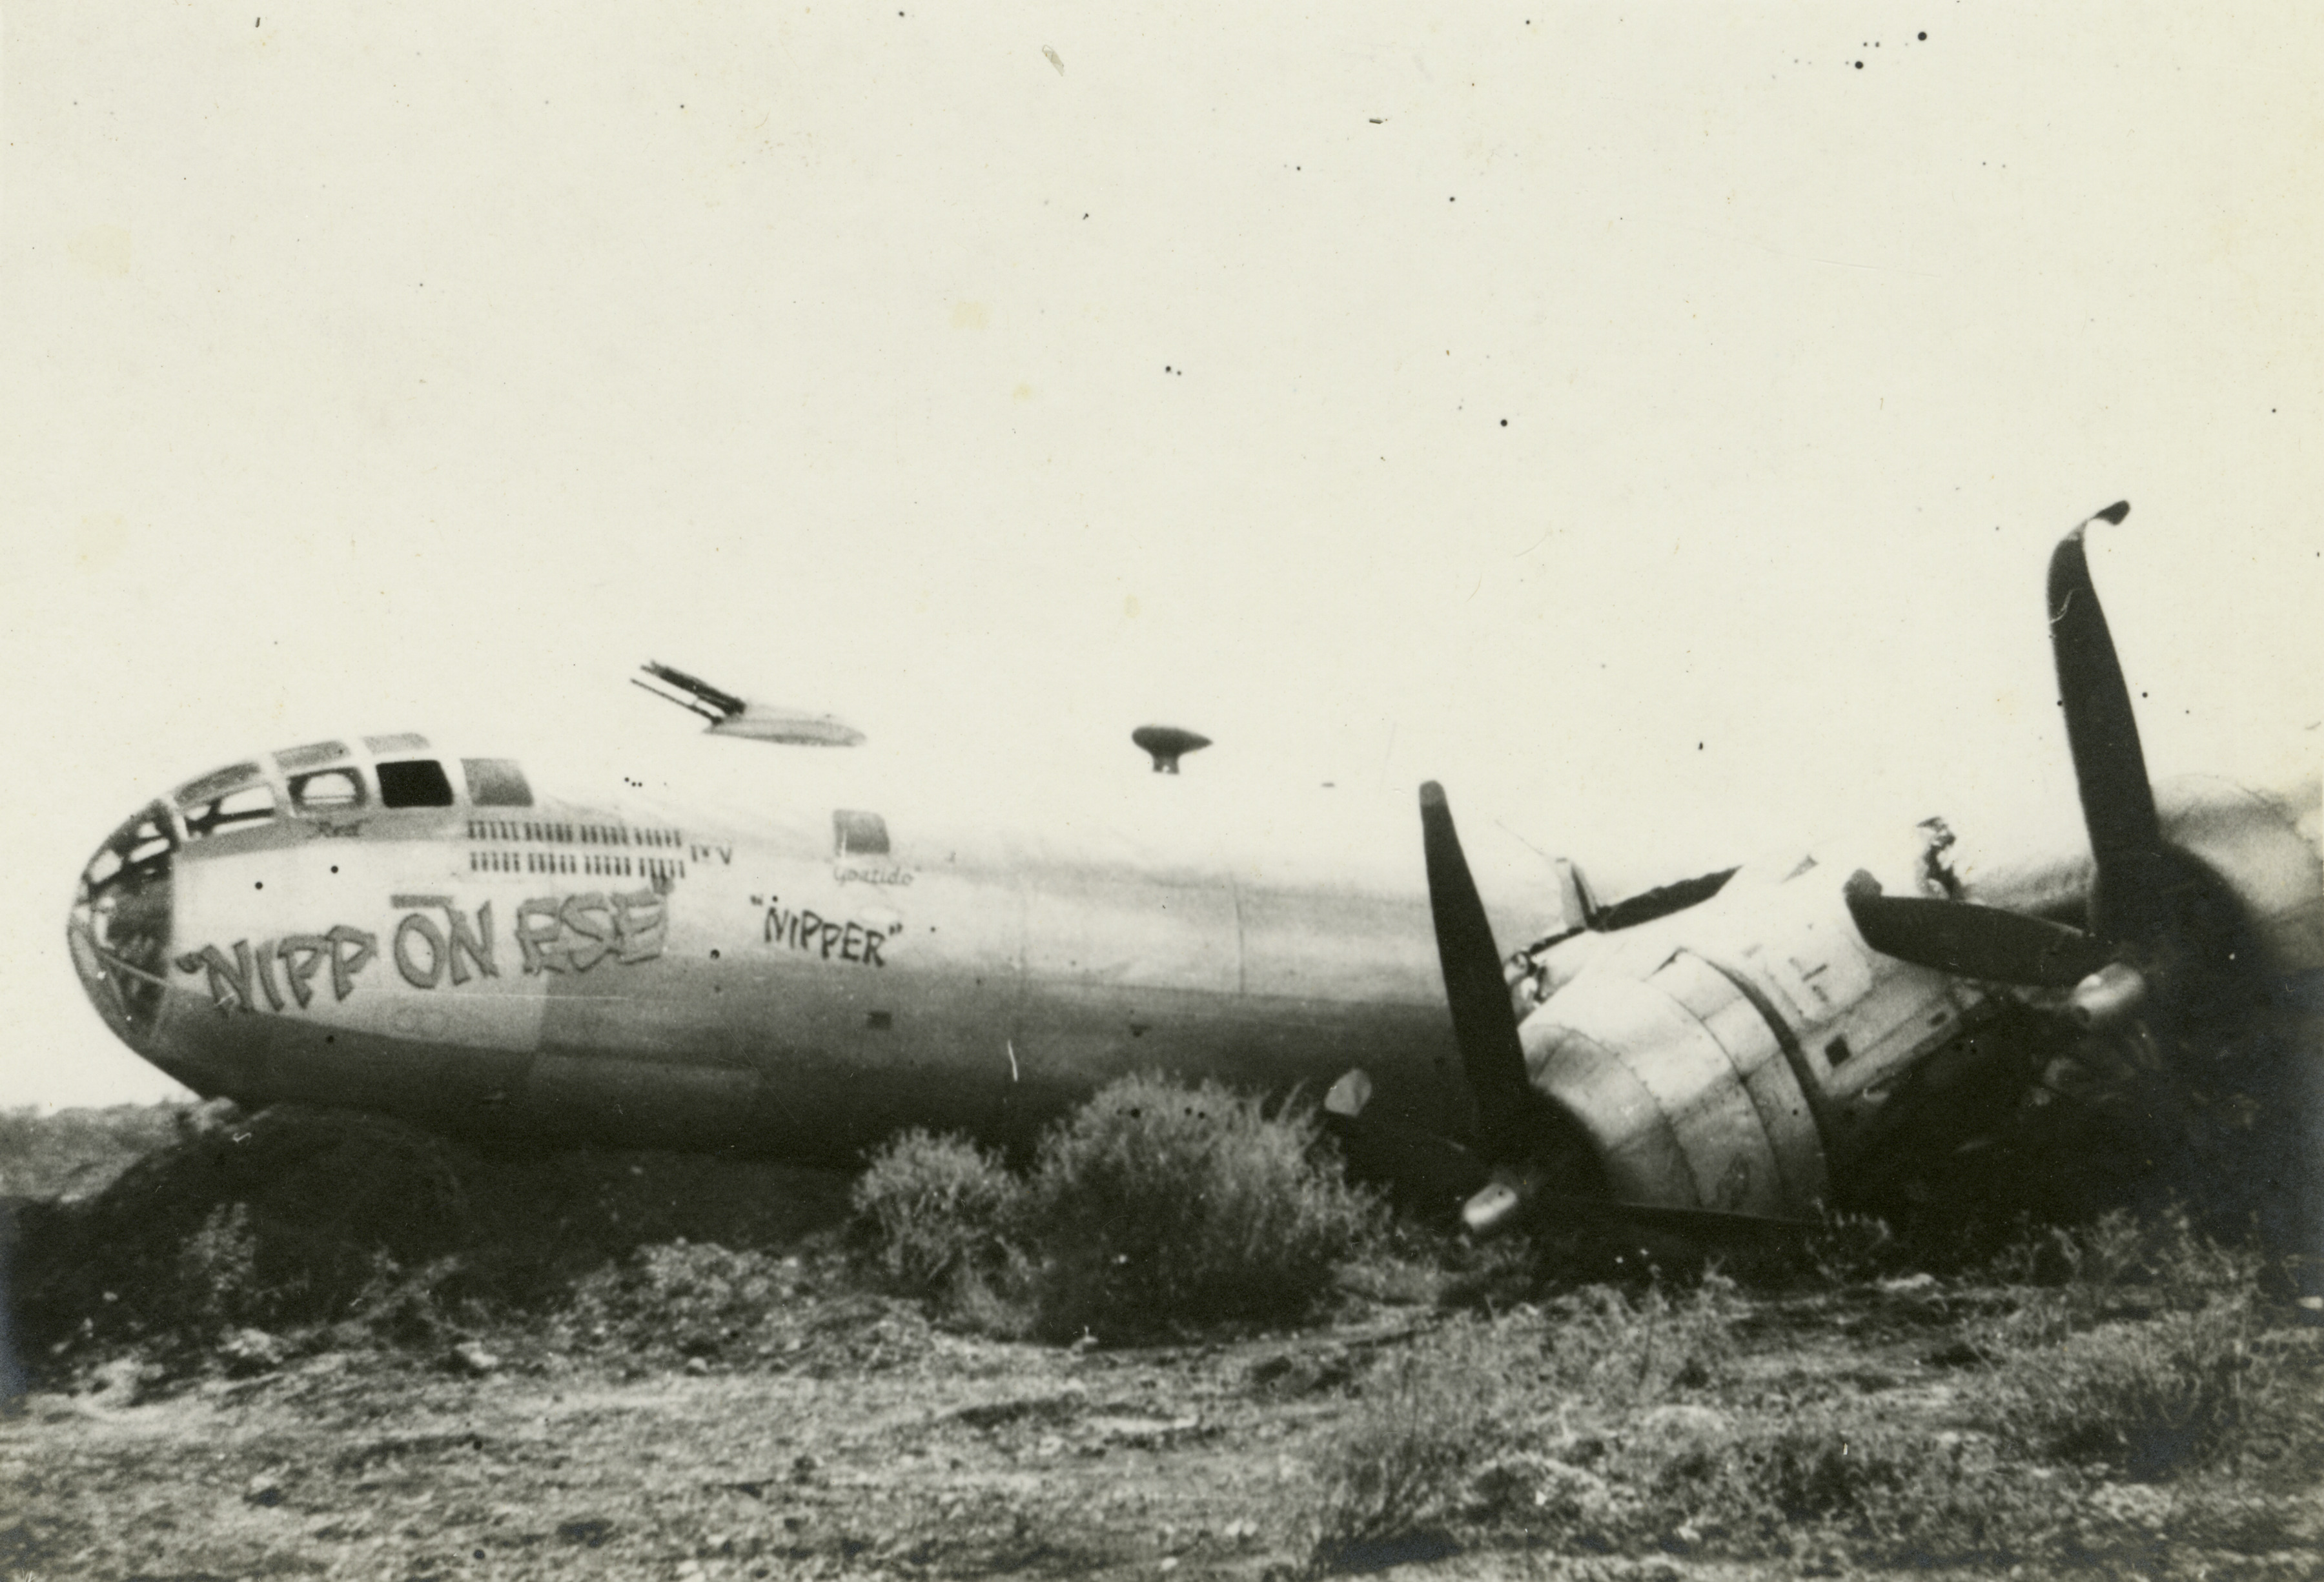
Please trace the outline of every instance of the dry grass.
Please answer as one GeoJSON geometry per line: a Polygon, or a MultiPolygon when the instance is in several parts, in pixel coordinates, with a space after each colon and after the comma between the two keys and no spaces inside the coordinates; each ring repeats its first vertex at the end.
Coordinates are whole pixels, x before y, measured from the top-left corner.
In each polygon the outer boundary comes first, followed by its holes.
{"type": "Polygon", "coordinates": [[[1634,1419],[1699,1426],[1684,1411],[1655,1420],[1649,1409],[1696,1402],[1731,1382],[1738,1295],[1731,1283],[1713,1274],[1682,1293],[1654,1284],[1632,1292],[1598,1285],[1490,1320],[1461,1319],[1435,1333],[1425,1349],[1388,1359],[1366,1381],[1359,1403],[1314,1467],[1318,1491],[1312,1562],[1324,1569],[1364,1569],[1413,1549],[1447,1542],[1450,1532],[1539,1524],[1550,1512],[1582,1521],[1593,1535],[1610,1518],[1603,1485],[1588,1466],[1604,1454],[1607,1440],[1597,1426],[1634,1419]]]}
{"type": "Polygon", "coordinates": [[[1884,1285],[1845,1274],[1847,1293],[1787,1297],[1805,1342],[1838,1311],[1857,1311],[1867,1338],[1925,1329],[1921,1366],[1949,1369],[1940,1417],[1886,1403],[1911,1375],[1807,1376],[1766,1366],[1774,1311],[1713,1274],[1692,1290],[1591,1288],[1443,1331],[1423,1352],[1377,1371],[1314,1458],[1316,1529],[1309,1563],[1322,1569],[1363,1569],[1421,1546],[1780,1563],[1808,1573],[1873,1567],[2170,1570],[2214,1567],[2224,1553],[2273,1572],[2287,1543],[2289,1501],[2324,1461],[2311,1416],[2324,1346],[2267,1300],[2258,1262],[2166,1219],[2145,1228],[2118,1219],[2042,1240],[2036,1259],[2051,1285],[2004,1288],[1905,1276],[1884,1285]],[[2172,1482],[2167,1497],[2137,1492],[2158,1478],[2172,1482]]]}
{"type": "Polygon", "coordinates": [[[1979,1396],[1983,1419],[1990,1428],[2034,1453],[2106,1465],[2135,1482],[2165,1481],[2205,1467],[2277,1460],[2302,1439],[2315,1347],[2267,1297],[2267,1263],[2255,1249],[2222,1245],[2195,1233],[2184,1214],[2172,1212],[2146,1226],[2119,1213],[2072,1230],[2059,1228],[2031,1237],[2002,1259],[2002,1272],[2018,1278],[2049,1276],[2049,1284],[2024,1289],[2017,1311],[1987,1329],[1982,1343],[1997,1360],[1979,1396]]]}
{"type": "Polygon", "coordinates": [[[1489,1341],[1475,1323],[1456,1323],[1440,1333],[1427,1350],[1400,1352],[1377,1368],[1314,1472],[1313,1561],[1322,1569],[1370,1569],[1440,1548],[1473,1470],[1498,1449],[1507,1434],[1494,1406],[1500,1384],[1489,1341]]]}
{"type": "MultiPolygon", "coordinates": [[[[348,1422],[406,1413],[412,1393],[457,1387],[460,1347],[488,1349],[512,1401],[634,1388],[641,1412],[700,1373],[819,1417],[733,1430],[798,1439],[773,1466],[790,1495],[844,1527],[770,1528],[735,1550],[844,1571],[860,1543],[926,1574],[1150,1565],[1167,1551],[1236,1573],[1377,1567],[1466,1550],[1487,1571],[1526,1562],[1832,1574],[1865,1568],[2272,1576],[2324,1571],[2304,1515],[2324,1438],[2312,1425],[2323,1336],[2293,1324],[2253,1254],[2203,1239],[2178,1217],[2031,1235],[1987,1272],[1903,1275],[1875,1230],[1847,1226],[1804,1280],[1752,1293],[1718,1277],[1562,1290],[1525,1249],[1466,1249],[1408,1229],[1317,1263],[1323,1278],[1274,1286],[1305,1326],[1263,1335],[1207,1297],[1229,1253],[1303,1223],[1281,1200],[1323,1203],[1322,1225],[1348,1224],[1299,1129],[1224,1097],[1182,1090],[1164,1107],[1130,1096],[1065,1151],[1048,1188],[1134,1217],[1140,1192],[1211,1194],[1259,1213],[1163,1216],[1108,1233],[1095,1217],[1035,1218],[1039,1184],[935,1138],[902,1145],[854,1192],[856,1247],[846,1245],[847,1183],[735,1161],[610,1153],[484,1159],[360,1128],[327,1146],[305,1125],[280,1140],[287,1177],[242,1179],[197,1144],[165,1147],[98,1199],[32,1216],[23,1253],[45,1281],[45,1384],[230,1410],[244,1390],[345,1390],[348,1422]],[[1026,1326],[1055,1271],[1049,1234],[1108,1246],[1100,1294],[1195,1293],[1168,1332],[1199,1345],[1083,1352],[993,1338],[1026,1326]],[[289,1186],[361,1162],[383,1181],[457,1187],[361,1235],[358,1201],[293,1223],[289,1186]],[[992,1492],[1033,1471],[1080,1491],[1013,1511],[992,1492]],[[850,1480],[825,1486],[798,1467],[855,1445],[850,1480]],[[1144,1536],[1117,1536],[1122,1512],[1176,1501],[1144,1536]],[[1008,1319],[965,1311],[972,1286],[1008,1319]],[[1158,1221],[1189,1243],[1151,1243],[1158,1221]]],[[[615,1532],[603,1550],[541,1538],[539,1575],[586,1556],[663,1564],[622,1543],[686,1519],[620,1504],[629,1479],[612,1474],[596,1498],[615,1532]]],[[[20,1484],[31,1534],[97,1485],[78,1475],[20,1484]]],[[[553,1492],[578,1475],[546,1440],[533,1473],[553,1492]]],[[[755,1460],[707,1486],[775,1489],[755,1460]]],[[[336,1498],[350,1523],[373,1502],[353,1475],[336,1498]]],[[[221,1538],[211,1571],[231,1575],[254,1555],[221,1538]]],[[[148,1480],[161,1467],[132,1435],[119,1453],[148,1480]]],[[[695,1425],[672,1421],[662,1454],[682,1458],[695,1425]]],[[[724,1553],[714,1530],[690,1553],[724,1553]]]]}

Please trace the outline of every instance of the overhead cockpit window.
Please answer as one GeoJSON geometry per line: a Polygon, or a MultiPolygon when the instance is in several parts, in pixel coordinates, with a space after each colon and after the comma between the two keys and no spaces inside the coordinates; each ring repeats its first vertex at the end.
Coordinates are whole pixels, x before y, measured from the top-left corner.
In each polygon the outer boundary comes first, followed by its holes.
{"type": "Polygon", "coordinates": [[[388,808],[447,807],[454,805],[454,793],[441,765],[431,759],[378,763],[376,767],[383,805],[388,808]]]}
{"type": "Polygon", "coordinates": [[[212,800],[221,794],[261,777],[260,767],[254,762],[244,762],[213,772],[180,786],[176,796],[177,805],[182,809],[212,800]]]}
{"type": "Polygon", "coordinates": [[[331,740],[314,743],[279,751],[274,754],[276,765],[286,773],[294,773],[348,757],[348,750],[344,741],[331,740]]]}
{"type": "Polygon", "coordinates": [[[271,820],[276,811],[273,792],[263,781],[255,780],[256,765],[246,765],[198,780],[180,793],[179,806],[189,837],[196,840],[233,827],[271,820]],[[233,778],[249,782],[226,787],[233,778]]]}
{"type": "Polygon", "coordinates": [[[835,854],[840,857],[853,855],[888,855],[890,850],[889,835],[882,816],[875,813],[844,809],[834,811],[835,854]]]}
{"type": "Polygon", "coordinates": [[[514,760],[490,759],[463,759],[461,762],[472,803],[479,806],[532,806],[532,794],[519,765],[514,760]]]}
{"type": "Polygon", "coordinates": [[[301,811],[335,812],[364,805],[366,799],[364,786],[355,769],[350,766],[314,771],[292,777],[288,784],[293,805],[301,811]]]}
{"type": "Polygon", "coordinates": [[[363,739],[366,750],[374,754],[410,751],[426,751],[429,744],[424,736],[410,731],[376,736],[367,736],[363,739]]]}

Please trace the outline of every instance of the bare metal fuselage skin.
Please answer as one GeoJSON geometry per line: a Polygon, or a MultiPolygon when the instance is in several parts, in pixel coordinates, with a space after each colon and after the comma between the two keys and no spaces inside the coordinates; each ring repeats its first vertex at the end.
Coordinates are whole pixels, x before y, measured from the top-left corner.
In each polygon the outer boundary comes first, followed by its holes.
{"type": "MultiPolygon", "coordinates": [[[[746,817],[536,796],[506,760],[456,759],[401,736],[318,744],[207,775],[124,823],[88,866],[69,928],[76,963],[102,1016],[130,1047],[199,1093],[374,1108],[447,1129],[846,1161],[904,1127],[957,1129],[1014,1146],[1116,1075],[1157,1070],[1278,1092],[1365,1070],[1378,1117],[1459,1139],[1474,1136],[1411,828],[1323,835],[1325,861],[1282,862],[1230,835],[1266,821],[1231,800],[1188,823],[1194,788],[1154,783],[1098,839],[1024,839],[798,788],[746,817]]],[[[1633,928],[1577,933],[1537,950],[1522,1040],[1531,1084],[1569,1120],[1591,1185],[1628,1201],[1794,1217],[1846,1200],[1845,1177],[1879,1167],[1905,1125],[1944,1119],[1946,1072],[1992,1060],[1978,1036],[2007,1001],[1983,986],[1872,952],[1849,920],[1842,881],[1862,867],[1894,895],[1950,886],[1989,904],[2063,917],[2079,910],[2089,857],[2072,837],[2017,854],[1971,840],[1937,868],[1926,827],[1902,823],[1848,848],[1746,867],[1711,899],[1633,928]]],[[[2212,779],[2162,786],[2164,832],[2233,892],[2271,977],[2314,981],[2324,960],[2315,780],[2262,794],[2212,779]]],[[[1502,897],[1493,924],[1506,945],[1560,931],[1555,884],[1543,869],[1536,907],[1502,897]]]]}
{"type": "Polygon", "coordinates": [[[801,806],[736,827],[670,813],[541,798],[530,805],[478,805],[450,759],[451,806],[383,807],[376,763],[420,758],[408,750],[336,759],[363,801],[306,810],[288,776],[257,759],[272,814],[195,833],[184,802],[215,807],[215,785],[165,799],[126,824],[92,867],[70,928],[75,958],[100,1014],[129,1046],[195,1090],[251,1104],[298,1100],[379,1109],[447,1128],[844,1160],[905,1126],[961,1130],[1012,1145],[1117,1074],[1159,1069],[1277,1091],[1367,1067],[1396,1114],[1455,1134],[1467,1124],[1421,885],[1323,882],[1192,861],[1141,862],[1132,851],[972,842],[854,808],[801,806]]]}

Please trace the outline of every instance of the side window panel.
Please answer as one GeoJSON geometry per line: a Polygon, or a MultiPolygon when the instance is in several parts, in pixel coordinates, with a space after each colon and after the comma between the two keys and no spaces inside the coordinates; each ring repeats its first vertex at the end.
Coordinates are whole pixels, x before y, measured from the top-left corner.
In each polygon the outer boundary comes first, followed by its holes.
{"type": "Polygon", "coordinates": [[[835,855],[840,857],[853,855],[888,855],[890,850],[889,836],[882,816],[875,813],[842,809],[834,812],[835,855]]]}
{"type": "Polygon", "coordinates": [[[441,764],[430,759],[377,763],[376,768],[383,806],[389,808],[446,807],[454,805],[454,793],[441,764]]]}
{"type": "Polygon", "coordinates": [[[293,805],[302,811],[335,812],[364,805],[366,800],[365,787],[353,767],[341,767],[293,776],[288,784],[293,805]]]}
{"type": "Polygon", "coordinates": [[[471,804],[479,806],[531,807],[534,799],[520,766],[514,760],[493,759],[462,759],[461,763],[467,784],[471,804]]]}

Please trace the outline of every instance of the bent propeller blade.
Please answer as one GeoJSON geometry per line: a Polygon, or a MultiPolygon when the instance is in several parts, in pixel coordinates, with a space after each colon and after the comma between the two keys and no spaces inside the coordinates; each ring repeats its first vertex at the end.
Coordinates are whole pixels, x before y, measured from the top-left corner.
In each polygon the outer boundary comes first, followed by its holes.
{"type": "Polygon", "coordinates": [[[1870,947],[1897,960],[1972,979],[2035,987],[2070,988],[2107,964],[2112,954],[2105,941],[2069,926],[1999,908],[1928,897],[1886,897],[1868,874],[1859,872],[1847,883],[1845,900],[1857,928],[1870,947]]]}
{"type": "MultiPolygon", "coordinates": [[[[2085,522],[2059,543],[2051,560],[2047,593],[2052,650],[2076,780],[2096,867],[2091,922],[2098,932],[2115,938],[2146,943],[2164,914],[2157,901],[2164,884],[2160,825],[2128,690],[2089,568],[2084,545],[2085,522]]],[[[2128,513],[2126,501],[2098,513],[2089,520],[2119,523],[2128,513]]]]}
{"type": "Polygon", "coordinates": [[[1431,780],[1419,792],[1430,905],[1443,975],[1464,1072],[1477,1106],[1486,1155],[1493,1164],[1506,1163],[1523,1154],[1531,1095],[1515,1012],[1485,910],[1462,851],[1442,786],[1431,780]]]}

